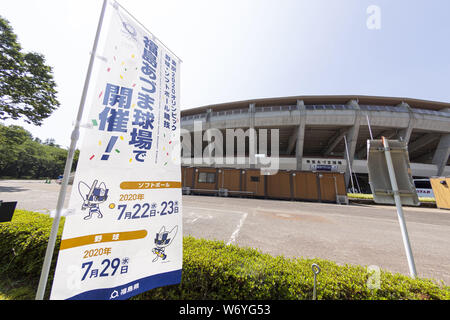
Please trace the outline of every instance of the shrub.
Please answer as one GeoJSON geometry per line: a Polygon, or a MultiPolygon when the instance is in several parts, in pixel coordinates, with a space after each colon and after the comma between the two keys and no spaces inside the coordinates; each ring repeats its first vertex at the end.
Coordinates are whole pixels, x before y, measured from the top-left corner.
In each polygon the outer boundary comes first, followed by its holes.
{"type": "MultiPolygon", "coordinates": [[[[0,236],[2,240],[0,243],[0,275],[7,274],[14,278],[12,274],[19,275],[23,279],[32,280],[39,276],[41,270],[53,219],[46,215],[28,211],[15,210],[12,222],[0,224],[0,236]]],[[[64,223],[64,218],[62,217],[58,235],[57,246],[59,248],[60,238],[64,223]]],[[[57,258],[57,249],[53,258],[57,258]]]]}
{"type": "MultiPolygon", "coordinates": [[[[381,288],[373,291],[367,287],[368,273],[365,267],[347,265],[341,266],[331,261],[316,259],[289,259],[281,256],[275,257],[251,248],[241,248],[221,242],[185,237],[183,244],[183,271],[181,284],[155,289],[132,298],[137,300],[154,299],[217,299],[224,300],[247,299],[251,300],[264,299],[312,299],[313,278],[311,263],[319,264],[322,271],[318,276],[317,299],[450,299],[450,287],[440,286],[430,280],[412,279],[407,276],[381,271],[381,288]]],[[[29,288],[37,288],[40,273],[51,227],[52,219],[45,215],[24,211],[16,211],[12,223],[0,224],[0,268],[1,280],[18,281],[26,280],[29,288]]],[[[64,219],[62,219],[49,278],[49,285],[53,275],[64,219]]],[[[15,289],[16,299],[35,298],[25,293],[36,291],[15,289]]]]}
{"type": "MultiPolygon", "coordinates": [[[[348,193],[347,195],[350,200],[352,199],[356,199],[373,200],[373,195],[371,194],[366,194],[352,193],[348,193]]],[[[429,203],[434,203],[436,202],[434,197],[420,197],[418,198],[420,202],[429,203]]]]}
{"type": "Polygon", "coordinates": [[[317,295],[318,299],[450,299],[450,287],[441,287],[429,280],[419,279],[412,279],[406,276],[382,271],[380,280],[381,286],[379,290],[372,290],[367,287],[367,282],[369,274],[365,267],[348,265],[340,266],[333,262],[319,259],[289,259],[281,256],[275,257],[250,248],[241,248],[234,246],[228,246],[222,242],[205,240],[186,237],[184,241],[184,261],[182,281],[181,285],[155,289],[142,294],[134,299],[218,299],[222,300],[246,299],[253,300],[264,299],[268,300],[279,299],[311,299],[313,290],[313,276],[311,268],[312,263],[317,263],[321,268],[321,272],[318,276],[317,295]]]}

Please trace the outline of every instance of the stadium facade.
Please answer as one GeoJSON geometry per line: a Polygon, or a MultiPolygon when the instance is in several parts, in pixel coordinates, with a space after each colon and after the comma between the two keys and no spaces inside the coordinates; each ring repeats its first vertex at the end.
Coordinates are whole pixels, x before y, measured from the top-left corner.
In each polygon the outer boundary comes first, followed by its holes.
{"type": "MultiPolygon", "coordinates": [[[[298,96],[290,97],[259,99],[219,104],[185,110],[181,111],[182,145],[182,163],[184,167],[230,168],[255,169],[267,167],[262,158],[277,158],[278,169],[285,171],[334,171],[344,174],[347,189],[354,180],[359,189],[367,189],[367,139],[379,139],[383,136],[389,139],[398,139],[407,142],[413,177],[450,176],[450,103],[446,103],[405,98],[365,96],[298,96]],[[241,158],[241,161],[211,161],[206,155],[211,141],[222,144],[227,157],[241,158]],[[227,148],[227,131],[240,129],[248,133],[240,148],[239,141],[230,152],[227,148]],[[223,135],[221,139],[211,137],[211,130],[223,135]],[[257,134],[257,138],[253,139],[248,134],[253,129],[257,134]],[[276,140],[277,146],[271,145],[276,140]]],[[[208,155],[214,156],[214,152],[208,155]]]]}

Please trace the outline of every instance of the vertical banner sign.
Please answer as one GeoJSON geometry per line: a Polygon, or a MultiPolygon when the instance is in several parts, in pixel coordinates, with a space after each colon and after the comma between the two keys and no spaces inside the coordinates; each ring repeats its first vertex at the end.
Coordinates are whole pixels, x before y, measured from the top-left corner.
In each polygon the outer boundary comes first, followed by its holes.
{"type": "Polygon", "coordinates": [[[50,299],[100,299],[113,300],[126,299],[156,287],[174,284],[181,282],[182,258],[182,231],[180,149],[179,71],[181,62],[158,40],[116,4],[112,6],[113,10],[109,27],[106,31],[105,58],[101,65],[88,118],[92,125],[85,133],[65,223],[50,299]]]}

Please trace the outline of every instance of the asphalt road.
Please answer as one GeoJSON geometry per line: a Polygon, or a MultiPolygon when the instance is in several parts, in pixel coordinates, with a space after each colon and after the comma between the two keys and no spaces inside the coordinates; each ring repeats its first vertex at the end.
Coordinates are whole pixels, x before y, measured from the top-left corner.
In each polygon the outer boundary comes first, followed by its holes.
{"type": "MultiPolygon", "coordinates": [[[[409,272],[395,207],[370,205],[344,205],[253,199],[193,196],[183,196],[183,234],[202,238],[215,239],[247,247],[253,247],[274,255],[283,255],[291,257],[321,258],[335,261],[340,264],[376,265],[383,269],[408,275],[409,272]]],[[[405,207],[404,212],[417,270],[419,277],[441,280],[450,286],[450,211],[431,208],[417,208],[405,207]]],[[[54,183],[50,184],[34,181],[0,181],[0,200],[7,201],[14,200],[19,201],[16,208],[42,212],[50,212],[55,209],[60,186],[54,183]]],[[[70,191],[70,185],[66,199],[66,206],[70,191]]]]}

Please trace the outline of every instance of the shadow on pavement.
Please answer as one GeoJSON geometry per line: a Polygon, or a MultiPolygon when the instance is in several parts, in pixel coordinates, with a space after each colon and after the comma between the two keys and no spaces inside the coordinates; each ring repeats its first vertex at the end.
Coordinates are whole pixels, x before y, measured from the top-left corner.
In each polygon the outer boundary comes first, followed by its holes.
{"type": "Polygon", "coordinates": [[[20,187],[14,187],[0,186],[0,193],[3,192],[19,192],[28,191],[29,189],[22,188],[20,187]]]}

